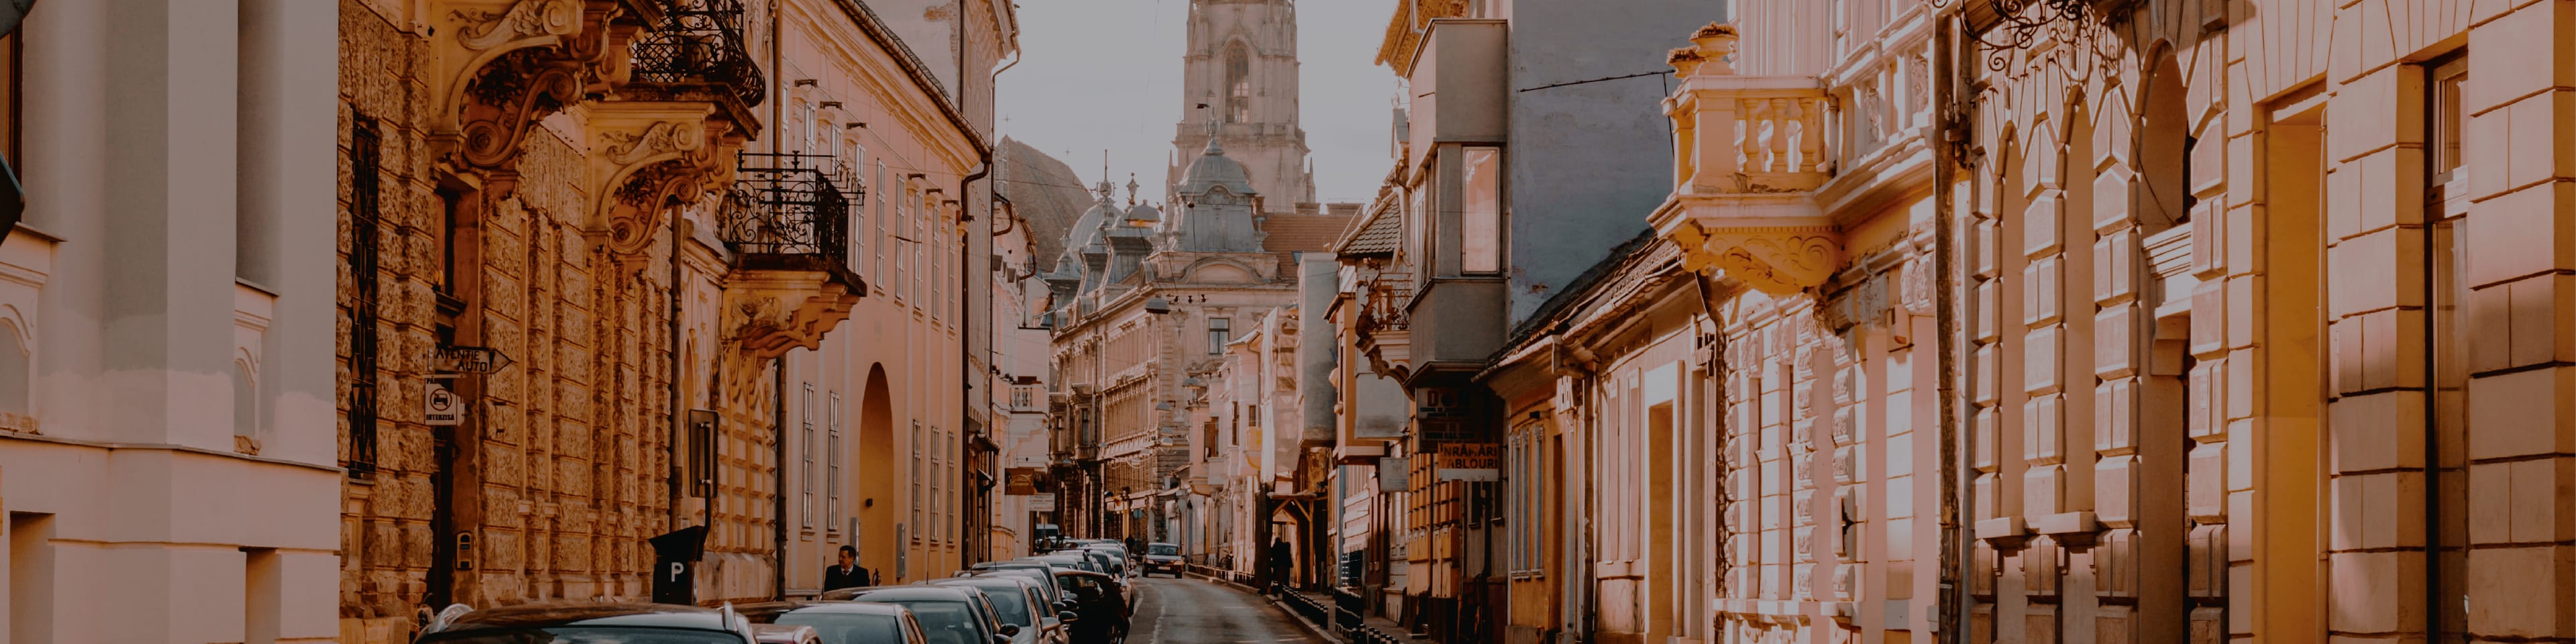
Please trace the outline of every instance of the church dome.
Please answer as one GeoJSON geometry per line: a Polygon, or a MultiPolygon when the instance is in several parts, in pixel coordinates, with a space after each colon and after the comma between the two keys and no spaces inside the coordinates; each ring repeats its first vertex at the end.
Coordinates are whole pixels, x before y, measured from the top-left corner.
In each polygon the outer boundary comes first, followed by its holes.
{"type": "Polygon", "coordinates": [[[1226,156],[1217,141],[1212,136],[1202,155],[1191,163],[1183,176],[1183,191],[1190,194],[1200,194],[1215,186],[1223,186],[1229,191],[1239,195],[1253,193],[1248,170],[1240,163],[1226,156]]]}
{"type": "Polygon", "coordinates": [[[1162,221],[1161,212],[1149,203],[1140,202],[1126,209],[1126,221],[1145,226],[1151,226],[1162,221]]]}

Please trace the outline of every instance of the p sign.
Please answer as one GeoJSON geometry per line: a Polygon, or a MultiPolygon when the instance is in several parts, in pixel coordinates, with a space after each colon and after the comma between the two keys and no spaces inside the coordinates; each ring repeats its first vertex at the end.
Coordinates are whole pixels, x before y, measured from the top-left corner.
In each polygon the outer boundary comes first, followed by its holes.
{"type": "Polygon", "coordinates": [[[659,571],[653,578],[652,596],[655,603],[674,604],[695,604],[694,571],[702,554],[702,548],[707,528],[703,526],[692,526],[651,538],[647,540],[656,551],[657,559],[655,570],[659,571]]]}

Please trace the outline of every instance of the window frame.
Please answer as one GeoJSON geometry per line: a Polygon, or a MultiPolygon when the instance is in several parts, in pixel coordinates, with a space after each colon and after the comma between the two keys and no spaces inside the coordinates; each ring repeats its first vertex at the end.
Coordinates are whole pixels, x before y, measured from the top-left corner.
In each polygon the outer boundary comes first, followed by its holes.
{"type": "Polygon", "coordinates": [[[1463,275],[1496,275],[1504,271],[1505,211],[1506,186],[1504,149],[1499,146],[1461,146],[1460,151],[1457,261],[1459,273],[1463,275]],[[1479,190],[1478,181],[1490,179],[1490,193],[1479,190]]]}

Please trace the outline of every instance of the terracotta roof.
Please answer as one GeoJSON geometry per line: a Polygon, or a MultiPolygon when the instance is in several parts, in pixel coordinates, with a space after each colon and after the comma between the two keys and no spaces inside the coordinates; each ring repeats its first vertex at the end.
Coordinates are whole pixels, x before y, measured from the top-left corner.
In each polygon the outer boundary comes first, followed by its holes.
{"type": "Polygon", "coordinates": [[[1274,214],[1268,216],[1262,227],[1267,234],[1263,242],[1264,250],[1275,253],[1327,251],[1355,219],[1349,216],[1327,215],[1298,215],[1274,214]]]}
{"type": "Polygon", "coordinates": [[[1395,210],[1391,205],[1375,211],[1337,244],[1335,250],[1341,255],[1373,255],[1394,253],[1400,246],[1401,218],[1394,215],[1395,210]]]}

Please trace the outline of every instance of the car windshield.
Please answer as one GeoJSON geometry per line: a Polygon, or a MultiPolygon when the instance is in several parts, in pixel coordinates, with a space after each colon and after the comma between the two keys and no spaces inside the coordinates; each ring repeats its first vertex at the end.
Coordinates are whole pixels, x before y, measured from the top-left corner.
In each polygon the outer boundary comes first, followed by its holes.
{"type": "Polygon", "coordinates": [[[1062,575],[1057,578],[1059,586],[1065,590],[1075,592],[1082,595],[1086,595],[1096,589],[1096,581],[1087,577],[1076,575],[1062,575]]]}
{"type": "Polygon", "coordinates": [[[885,602],[901,605],[911,610],[923,628],[929,644],[986,644],[979,617],[974,612],[973,606],[965,602],[937,600],[896,600],[885,602]]]}
{"type": "Polygon", "coordinates": [[[776,624],[809,626],[815,629],[825,644],[879,644],[904,642],[900,621],[897,615],[842,613],[815,611],[793,611],[781,615],[775,620],[776,624]]]}
{"type": "Polygon", "coordinates": [[[1007,624],[1027,625],[1031,623],[1029,610],[1025,595],[1017,584],[1007,586],[995,585],[991,586],[969,585],[983,593],[993,606],[1001,621],[1007,624]]]}
{"type": "Polygon", "coordinates": [[[1179,555],[1178,545],[1168,544],[1154,544],[1149,546],[1149,554],[1156,555],[1179,555]]]}
{"type": "Polygon", "coordinates": [[[480,630],[432,635],[420,641],[459,644],[741,644],[741,636],[733,633],[702,630],[630,627],[600,627],[564,626],[480,630]]]}

